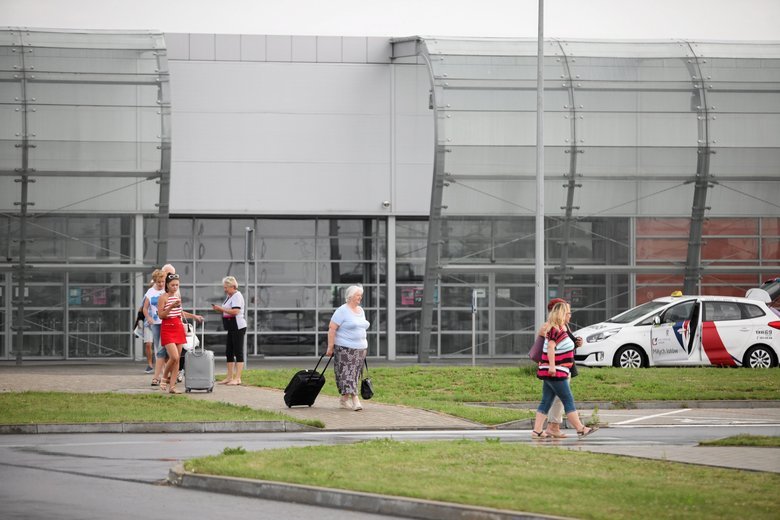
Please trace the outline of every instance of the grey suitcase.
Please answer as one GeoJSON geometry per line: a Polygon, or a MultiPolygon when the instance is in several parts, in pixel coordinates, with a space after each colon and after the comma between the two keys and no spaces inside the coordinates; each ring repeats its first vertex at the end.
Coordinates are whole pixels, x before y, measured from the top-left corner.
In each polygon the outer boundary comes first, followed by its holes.
{"type": "Polygon", "coordinates": [[[205,350],[205,340],[204,336],[205,324],[201,324],[200,348],[196,347],[186,352],[185,357],[185,391],[190,392],[193,390],[204,390],[212,393],[215,380],[215,364],[213,351],[205,350]]]}

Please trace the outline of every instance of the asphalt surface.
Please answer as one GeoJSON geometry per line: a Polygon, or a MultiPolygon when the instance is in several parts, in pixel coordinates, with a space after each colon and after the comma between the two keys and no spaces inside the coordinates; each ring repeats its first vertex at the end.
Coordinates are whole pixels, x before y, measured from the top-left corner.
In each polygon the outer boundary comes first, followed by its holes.
{"type": "MultiPolygon", "coordinates": [[[[701,447],[699,441],[741,434],[780,436],[780,402],[697,403],[701,408],[684,408],[685,403],[665,403],[670,407],[614,410],[605,405],[580,407],[583,418],[596,418],[609,426],[580,441],[572,429],[567,439],[531,442],[529,424],[510,425],[509,429],[490,429],[432,412],[365,402],[361,413],[339,410],[335,398],[321,396],[314,407],[297,409],[297,416],[322,419],[326,425],[325,431],[276,433],[58,434],[0,435],[0,518],[58,518],[159,518],[185,515],[191,518],[239,517],[308,519],[401,518],[313,506],[203,492],[164,485],[169,469],[177,463],[195,457],[220,453],[226,447],[240,446],[253,450],[309,445],[347,443],[382,437],[409,440],[433,440],[501,438],[502,442],[528,442],[542,449],[554,447],[757,471],[780,473],[780,449],[701,447]]],[[[0,364],[0,391],[29,390],[149,392],[148,376],[138,373],[138,364],[96,365],[30,365],[20,368],[0,364]]],[[[210,399],[284,411],[280,391],[250,387],[216,388],[210,399]]]]}

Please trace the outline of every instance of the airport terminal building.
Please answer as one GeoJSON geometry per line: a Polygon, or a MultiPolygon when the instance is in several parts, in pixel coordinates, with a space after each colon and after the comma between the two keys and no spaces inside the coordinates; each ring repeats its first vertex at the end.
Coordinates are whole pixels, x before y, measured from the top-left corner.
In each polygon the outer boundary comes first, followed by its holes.
{"type": "MultiPolygon", "coordinates": [[[[24,359],[137,358],[140,345],[129,332],[153,268],[172,262],[181,276],[185,309],[206,315],[206,346],[222,353],[225,333],[210,305],[223,302],[222,277],[235,275],[247,302],[248,352],[264,356],[317,356],[324,351],[328,322],[348,285],[361,283],[369,322],[369,356],[390,359],[470,357],[472,345],[472,290],[480,291],[476,320],[477,355],[483,358],[525,357],[534,335],[536,171],[537,41],[529,39],[326,37],[79,31],[8,28],[0,29],[0,360],[14,360],[20,344],[24,359]]],[[[549,40],[545,41],[544,140],[545,285],[548,294],[572,301],[575,325],[586,326],[642,302],[682,289],[688,293],[742,295],[764,278],[780,275],[780,42],[549,40]]]]}

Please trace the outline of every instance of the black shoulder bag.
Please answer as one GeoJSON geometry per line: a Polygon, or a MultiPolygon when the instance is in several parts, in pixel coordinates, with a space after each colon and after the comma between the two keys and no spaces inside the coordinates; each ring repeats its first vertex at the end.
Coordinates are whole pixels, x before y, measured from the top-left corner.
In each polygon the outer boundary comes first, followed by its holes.
{"type": "MultiPolygon", "coordinates": [[[[370,377],[364,377],[361,382],[360,393],[362,398],[368,400],[372,398],[374,394],[373,384],[370,377]]],[[[364,359],[366,370],[366,375],[368,375],[368,371],[367,360],[364,359]]]]}

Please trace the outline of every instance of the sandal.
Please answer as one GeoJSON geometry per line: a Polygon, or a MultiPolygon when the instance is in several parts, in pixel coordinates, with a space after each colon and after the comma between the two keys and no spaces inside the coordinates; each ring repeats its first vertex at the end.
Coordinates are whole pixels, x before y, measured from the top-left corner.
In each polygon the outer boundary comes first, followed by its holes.
{"type": "Polygon", "coordinates": [[[583,438],[593,433],[599,429],[598,427],[583,427],[583,429],[577,431],[577,434],[579,438],[583,438]]]}
{"type": "Polygon", "coordinates": [[[161,379],[159,385],[162,391],[163,390],[164,391],[168,389],[168,387],[169,381],[166,379],[161,379]]]}
{"type": "Polygon", "coordinates": [[[181,394],[182,392],[180,390],[176,389],[175,385],[173,385],[168,389],[168,393],[171,394],[181,394]]]}
{"type": "Polygon", "coordinates": [[[159,379],[153,378],[151,381],[151,386],[160,386],[160,381],[159,379]]]}
{"type": "Polygon", "coordinates": [[[531,431],[531,438],[537,440],[545,439],[549,439],[551,437],[547,432],[543,431],[539,432],[535,431],[531,431]]]}
{"type": "Polygon", "coordinates": [[[569,436],[568,435],[561,432],[560,431],[554,432],[547,430],[544,431],[549,437],[557,439],[563,438],[567,438],[569,436]]]}

